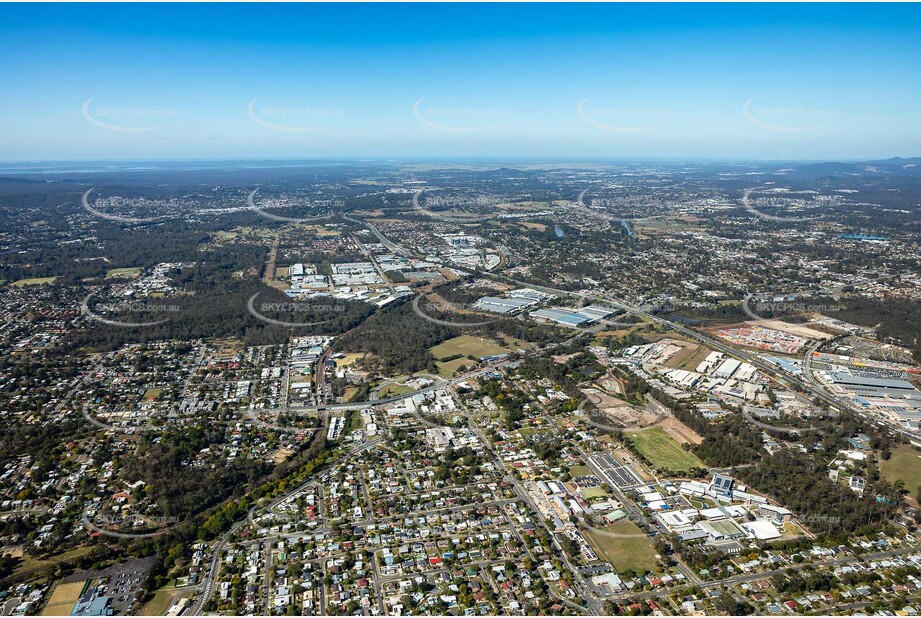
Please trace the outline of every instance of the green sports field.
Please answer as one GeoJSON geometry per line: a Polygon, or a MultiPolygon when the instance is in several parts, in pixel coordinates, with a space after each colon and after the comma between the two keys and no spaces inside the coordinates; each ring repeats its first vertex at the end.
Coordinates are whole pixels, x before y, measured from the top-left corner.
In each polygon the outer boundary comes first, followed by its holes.
{"type": "Polygon", "coordinates": [[[641,453],[657,468],[676,472],[682,472],[697,468],[706,468],[705,464],[693,454],[684,450],[680,444],[672,438],[662,429],[658,427],[648,428],[627,434],[628,438],[635,448],[641,453]]]}
{"type": "Polygon", "coordinates": [[[909,445],[903,445],[891,451],[891,456],[889,460],[881,460],[879,466],[881,476],[891,482],[902,480],[906,489],[909,493],[907,498],[910,503],[917,506],[916,494],[921,484],[921,451],[909,445]]]}
{"type": "Polygon", "coordinates": [[[647,537],[641,536],[642,532],[638,526],[629,520],[624,519],[612,525],[604,527],[604,531],[622,534],[637,534],[634,538],[614,538],[587,529],[584,534],[590,541],[599,557],[611,563],[619,573],[629,569],[640,573],[656,569],[658,564],[654,547],[647,537]]]}
{"type": "Polygon", "coordinates": [[[499,345],[490,339],[468,335],[463,335],[445,341],[437,345],[430,348],[430,352],[436,359],[440,360],[458,354],[465,356],[471,355],[477,358],[484,356],[496,355],[509,352],[509,349],[499,345]]]}

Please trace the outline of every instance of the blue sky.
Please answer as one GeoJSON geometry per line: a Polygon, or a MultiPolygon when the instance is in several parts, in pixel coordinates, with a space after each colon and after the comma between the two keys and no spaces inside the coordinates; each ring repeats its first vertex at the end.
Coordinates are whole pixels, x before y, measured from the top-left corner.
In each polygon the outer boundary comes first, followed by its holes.
{"type": "Polygon", "coordinates": [[[180,5],[1,5],[0,13],[0,161],[281,157],[421,157],[858,159],[921,155],[921,81],[916,77],[921,51],[921,6],[845,4],[635,5],[568,4],[180,5]]]}

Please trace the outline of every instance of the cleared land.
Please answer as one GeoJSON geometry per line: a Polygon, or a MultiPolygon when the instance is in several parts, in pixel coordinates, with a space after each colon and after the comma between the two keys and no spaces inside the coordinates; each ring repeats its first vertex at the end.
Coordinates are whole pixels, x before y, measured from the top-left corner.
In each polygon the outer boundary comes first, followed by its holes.
{"type": "Polygon", "coordinates": [[[380,397],[384,398],[386,397],[404,394],[412,391],[412,388],[404,384],[393,383],[384,387],[379,393],[380,397]]]}
{"type": "Polygon", "coordinates": [[[655,427],[634,432],[629,435],[629,439],[635,448],[641,453],[658,469],[678,472],[687,471],[696,468],[706,468],[705,464],[693,454],[684,450],[679,443],[669,436],[665,430],[659,427],[655,427]]]}
{"type": "Polygon", "coordinates": [[[669,416],[657,425],[666,431],[676,440],[681,444],[686,443],[690,443],[697,446],[703,442],[703,437],[698,434],[675,418],[669,416]]]}
{"type": "Polygon", "coordinates": [[[341,358],[334,359],[338,367],[345,367],[349,366],[353,364],[360,359],[365,355],[361,353],[347,353],[341,358]]]}
{"type": "Polygon", "coordinates": [[[903,445],[891,452],[890,460],[880,460],[879,467],[881,475],[890,482],[901,480],[905,483],[905,488],[909,493],[906,497],[907,501],[914,506],[918,506],[916,495],[918,487],[921,486],[921,452],[910,445],[903,445]]]}
{"type": "Polygon", "coordinates": [[[606,492],[601,486],[597,487],[583,488],[579,490],[583,497],[587,499],[597,498],[601,498],[606,496],[606,492]]]}
{"type": "Polygon", "coordinates": [[[476,363],[465,357],[464,357],[450,361],[436,361],[436,365],[438,368],[438,375],[447,378],[453,377],[456,371],[462,366],[469,368],[476,363]]]}
{"type": "Polygon", "coordinates": [[[547,225],[533,222],[519,222],[518,224],[527,229],[537,230],[542,232],[547,230],[547,225]]]}
{"type": "Polygon", "coordinates": [[[274,452],[272,456],[272,460],[276,465],[281,463],[288,459],[288,458],[296,452],[291,449],[287,448],[282,448],[274,452]]]}
{"type": "Polygon", "coordinates": [[[642,428],[657,424],[662,418],[646,409],[634,406],[596,389],[590,388],[579,389],[593,405],[608,419],[611,425],[626,428],[642,428]]]}
{"type": "Polygon", "coordinates": [[[459,354],[465,357],[471,355],[477,358],[510,352],[507,348],[501,346],[489,339],[467,335],[463,335],[445,341],[431,348],[430,351],[436,359],[444,359],[459,354]]]}
{"type": "Polygon", "coordinates": [[[39,560],[32,557],[27,554],[21,556],[23,561],[16,567],[10,578],[20,580],[28,577],[30,581],[47,579],[43,574],[46,569],[50,566],[55,566],[63,564],[70,564],[78,560],[91,552],[93,548],[90,546],[81,546],[56,555],[50,558],[39,560]]]}
{"type": "Polygon", "coordinates": [[[524,340],[515,338],[504,334],[499,335],[505,346],[514,349],[530,350],[533,346],[528,342],[524,340]]]}
{"type": "Polygon", "coordinates": [[[351,399],[361,390],[357,387],[353,386],[349,386],[344,389],[343,396],[344,401],[348,402],[353,400],[351,399]]]}
{"type": "Polygon", "coordinates": [[[146,603],[138,614],[146,616],[160,616],[164,615],[171,605],[173,600],[176,595],[178,589],[172,585],[168,585],[156,591],[152,599],[146,603]]]}
{"type": "MultiPolygon", "coordinates": [[[[696,349],[689,355],[673,364],[667,363],[670,366],[689,371],[694,371],[699,364],[708,356],[711,350],[702,346],[696,346],[696,349]]],[[[675,356],[680,356],[683,354],[681,353],[675,356]]]]}
{"type": "Polygon", "coordinates": [[[105,278],[109,279],[114,278],[124,278],[137,277],[142,272],[142,268],[138,267],[128,267],[124,268],[117,268],[111,269],[106,273],[105,278]]]}
{"type": "MultiPolygon", "coordinates": [[[[683,365],[690,359],[698,355],[701,346],[688,342],[683,348],[682,350],[674,354],[665,364],[666,366],[675,368],[683,365]]],[[[704,353],[702,357],[706,358],[706,353],[704,353]]],[[[685,342],[681,341],[680,343],[684,344],[685,342]]]]}
{"type": "MultiPolygon", "coordinates": [[[[656,569],[658,564],[655,556],[656,552],[650,541],[644,536],[638,536],[630,538],[614,538],[586,529],[585,535],[595,549],[599,556],[611,563],[618,572],[629,570],[643,572],[656,569]]],[[[623,534],[643,534],[637,525],[628,519],[624,519],[602,529],[608,532],[623,534]]]]}
{"type": "Polygon", "coordinates": [[[759,325],[763,327],[783,332],[808,339],[823,340],[832,338],[833,336],[827,333],[810,328],[800,324],[795,324],[778,320],[761,320],[750,323],[759,325]]]}
{"type": "Polygon", "coordinates": [[[37,285],[50,284],[55,282],[56,277],[52,276],[53,277],[33,278],[23,279],[13,282],[10,286],[17,287],[21,287],[26,286],[37,285]]]}

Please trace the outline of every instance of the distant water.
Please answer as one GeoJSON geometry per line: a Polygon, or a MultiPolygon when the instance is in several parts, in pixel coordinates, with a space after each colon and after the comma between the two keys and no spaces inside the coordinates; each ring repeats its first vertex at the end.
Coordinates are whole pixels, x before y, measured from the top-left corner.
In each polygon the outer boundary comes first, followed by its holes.
{"type": "Polygon", "coordinates": [[[563,238],[564,234],[563,230],[558,226],[560,225],[554,225],[554,231],[556,235],[559,238],[563,238]]]}
{"type": "Polygon", "coordinates": [[[624,219],[620,219],[620,224],[624,229],[625,230],[627,235],[629,236],[633,236],[634,232],[631,227],[628,221],[624,219]]]}
{"type": "Polygon", "coordinates": [[[884,241],[889,239],[887,237],[870,235],[862,234],[839,234],[837,238],[845,239],[849,239],[871,241],[884,241]]]}
{"type": "Polygon", "coordinates": [[[213,170],[220,171],[317,167],[321,165],[340,165],[342,161],[278,160],[229,160],[177,161],[130,161],[118,162],[96,161],[72,162],[15,163],[0,161],[0,174],[8,175],[19,174],[84,174],[126,172],[166,171],[180,172],[213,170]]]}

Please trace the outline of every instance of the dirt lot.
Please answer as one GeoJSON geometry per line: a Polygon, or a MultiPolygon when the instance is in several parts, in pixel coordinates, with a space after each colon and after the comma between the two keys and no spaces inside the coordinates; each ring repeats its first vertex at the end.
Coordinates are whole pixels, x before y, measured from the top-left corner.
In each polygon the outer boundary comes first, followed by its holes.
{"type": "MultiPolygon", "coordinates": [[[[702,351],[701,346],[691,343],[685,345],[682,341],[681,343],[686,346],[680,351],[673,355],[665,364],[667,367],[678,368],[684,368],[690,359],[698,357],[702,351]]],[[[703,353],[703,357],[706,358],[706,353],[703,353]]]]}
{"type": "Polygon", "coordinates": [[[831,339],[833,335],[798,324],[793,324],[779,320],[761,320],[749,322],[753,324],[801,337],[814,340],[821,339],[831,339]]]}
{"type": "Polygon", "coordinates": [[[594,383],[606,392],[624,396],[624,389],[622,381],[618,378],[612,375],[610,375],[598,380],[594,383]]]}
{"type": "Polygon", "coordinates": [[[283,462],[292,455],[295,454],[293,450],[285,448],[279,449],[273,453],[272,458],[273,463],[277,465],[283,462]]]}
{"type": "Polygon", "coordinates": [[[697,445],[703,442],[703,438],[688,427],[673,417],[668,417],[657,425],[662,428],[673,438],[680,443],[689,443],[697,445]]]}
{"type": "Polygon", "coordinates": [[[637,429],[655,426],[660,427],[679,443],[689,443],[697,445],[703,442],[703,438],[691,429],[672,416],[664,414],[656,414],[648,410],[630,405],[600,390],[589,388],[585,388],[580,390],[591,403],[597,407],[611,422],[615,426],[621,426],[627,429],[637,429]]]}
{"type": "MultiPolygon", "coordinates": [[[[666,365],[688,371],[695,371],[698,365],[710,354],[711,350],[708,348],[701,346],[694,346],[697,348],[690,355],[686,355],[683,359],[673,365],[673,359],[666,365]]],[[[684,355],[680,353],[675,357],[684,355]]]]}
{"type": "Polygon", "coordinates": [[[613,426],[622,426],[626,428],[641,428],[656,424],[662,418],[644,409],[634,407],[608,394],[596,389],[586,388],[580,390],[588,399],[595,406],[611,421],[613,426]]]}

